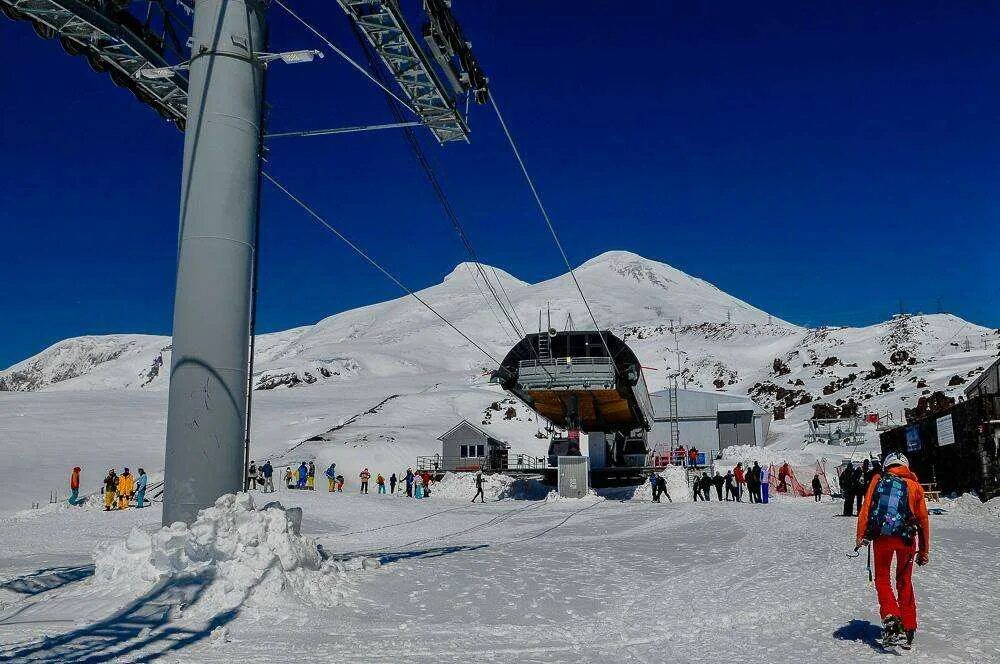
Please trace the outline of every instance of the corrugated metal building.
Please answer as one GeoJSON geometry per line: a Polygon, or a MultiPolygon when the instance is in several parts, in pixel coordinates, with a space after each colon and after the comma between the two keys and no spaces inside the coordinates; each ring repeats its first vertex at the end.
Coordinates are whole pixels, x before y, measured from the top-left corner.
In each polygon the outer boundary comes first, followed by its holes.
{"type": "Polygon", "coordinates": [[[715,450],[738,444],[764,444],[768,434],[771,415],[759,407],[747,396],[724,393],[681,389],[677,389],[677,411],[676,416],[670,412],[670,389],[653,393],[654,425],[649,435],[650,447],[664,448],[670,445],[670,421],[676,419],[680,443],[689,449],[692,445],[701,450],[715,450]]]}

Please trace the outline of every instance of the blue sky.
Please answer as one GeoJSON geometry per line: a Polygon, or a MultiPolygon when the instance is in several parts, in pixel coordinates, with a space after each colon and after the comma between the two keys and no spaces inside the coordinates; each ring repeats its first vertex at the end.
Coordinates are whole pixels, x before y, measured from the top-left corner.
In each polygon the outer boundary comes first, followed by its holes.
{"type": "MultiPolygon", "coordinates": [[[[984,325],[1000,326],[996,239],[1000,169],[1000,54],[995,47],[1000,4],[976,2],[643,2],[640,10],[616,16],[613,2],[456,0],[455,10],[473,44],[575,265],[607,249],[626,249],[672,264],[782,318],[804,324],[867,324],[887,318],[902,303],[909,312],[945,309],[984,325]]],[[[0,289],[0,366],[6,366],[68,336],[115,332],[170,333],[182,136],[130,95],[21,23],[0,23],[4,117],[0,130],[0,229],[4,288],[0,289]]],[[[414,288],[437,283],[466,254],[398,132],[273,141],[270,170],[414,288]]],[[[488,107],[472,114],[473,144],[438,147],[421,131],[421,138],[482,259],[533,282],[562,273],[560,262],[488,107]]],[[[310,323],[335,312],[399,295],[399,291],[265,184],[263,201],[259,330],[270,331],[310,323]]],[[[391,121],[383,99],[372,85],[334,56],[310,65],[274,66],[269,77],[270,129],[276,131],[391,121]]],[[[345,18],[335,4],[298,2],[294,6],[351,53],[359,53],[345,18]]],[[[273,50],[318,45],[275,6],[271,11],[273,50]]]]}

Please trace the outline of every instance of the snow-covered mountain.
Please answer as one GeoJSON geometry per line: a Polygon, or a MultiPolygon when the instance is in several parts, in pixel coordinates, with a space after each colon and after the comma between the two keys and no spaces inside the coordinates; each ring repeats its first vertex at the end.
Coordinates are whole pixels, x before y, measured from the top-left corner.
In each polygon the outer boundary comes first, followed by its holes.
{"type": "MultiPolygon", "coordinates": [[[[785,322],[674,268],[627,252],[607,252],[585,263],[575,271],[599,322],[626,340],[646,366],[650,390],[666,388],[677,371],[677,347],[686,387],[748,394],[776,414],[769,445],[785,454],[802,448],[807,418],[851,411],[877,411],[899,422],[904,408],[920,408],[956,397],[965,383],[996,357],[1000,334],[949,315],[906,316],[868,327],[807,329],[785,322]]],[[[547,444],[533,413],[487,382],[491,362],[414,299],[405,297],[333,315],[313,325],[257,337],[252,457],[285,464],[313,458],[320,467],[334,461],[349,475],[364,467],[401,470],[438,449],[437,437],[465,418],[511,444],[514,451],[543,456],[547,444]]],[[[7,460],[0,478],[0,509],[21,507],[63,484],[67,464],[85,466],[89,483],[98,482],[100,469],[127,464],[156,472],[162,467],[170,345],[168,336],[108,335],[68,339],[0,373],[0,455],[7,460]]],[[[496,357],[503,357],[517,336],[484,294],[486,287],[475,264],[460,264],[440,283],[418,294],[496,357]]],[[[528,332],[537,329],[539,312],[551,308],[553,326],[562,329],[570,316],[577,330],[593,326],[568,274],[532,285],[486,265],[484,269],[502,299],[509,297],[528,332]]],[[[876,427],[865,427],[865,434],[875,449],[876,427]]],[[[823,448],[816,457],[835,453],[823,448]]]]}
{"type": "MultiPolygon", "coordinates": [[[[895,414],[937,391],[954,393],[996,355],[1000,334],[949,315],[905,316],[869,327],[808,329],[787,323],[670,266],[627,252],[611,251],[583,263],[575,272],[599,322],[624,338],[644,361],[650,390],[662,389],[676,373],[678,347],[683,379],[689,387],[749,393],[762,405],[774,409],[777,418],[805,419],[822,403],[820,413],[874,410],[895,414]]],[[[254,385],[257,390],[302,388],[319,383],[347,383],[387,377],[447,372],[477,375],[491,368],[491,362],[411,297],[403,297],[330,316],[313,325],[257,337],[254,385]]],[[[161,390],[167,388],[170,347],[169,337],[141,335],[84,336],[59,342],[41,353],[0,372],[0,391],[123,389],[128,390],[161,390]]],[[[498,310],[476,265],[462,262],[439,284],[420,291],[418,295],[498,358],[520,337],[498,310]]],[[[513,303],[518,324],[529,331],[537,329],[540,312],[550,310],[554,327],[562,329],[570,320],[579,329],[594,327],[568,274],[535,284],[526,283],[499,269],[482,266],[493,290],[513,303]]]]}

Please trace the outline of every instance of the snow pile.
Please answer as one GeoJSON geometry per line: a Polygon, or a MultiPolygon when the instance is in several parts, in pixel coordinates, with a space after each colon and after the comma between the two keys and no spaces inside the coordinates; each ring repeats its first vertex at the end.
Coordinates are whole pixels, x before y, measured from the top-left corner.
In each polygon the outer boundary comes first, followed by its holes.
{"type": "Polygon", "coordinates": [[[209,616],[246,604],[258,606],[274,602],[282,596],[291,596],[312,605],[331,606],[339,604],[344,597],[338,590],[349,568],[378,567],[376,560],[352,561],[348,564],[322,560],[315,542],[296,533],[285,511],[278,506],[256,511],[250,494],[223,495],[213,507],[202,510],[191,526],[179,522],[151,533],[134,528],[125,540],[99,546],[95,551],[95,584],[130,588],[141,594],[159,582],[198,578],[206,581],[193,606],[184,613],[209,616]]]}
{"type": "MultiPolygon", "coordinates": [[[[540,500],[546,498],[549,489],[537,480],[516,478],[502,474],[483,474],[483,490],[486,501],[493,501],[510,499],[517,500],[540,500]]],[[[471,500],[476,492],[475,473],[446,473],[440,482],[431,485],[431,498],[440,498],[450,500],[471,500]]]]}
{"type": "MultiPolygon", "coordinates": [[[[690,502],[692,498],[692,493],[687,481],[685,470],[678,466],[668,466],[658,474],[665,479],[667,492],[673,502],[690,502]]],[[[652,501],[652,487],[648,479],[643,484],[637,487],[631,499],[635,500],[652,501]]]]}
{"type": "Polygon", "coordinates": [[[992,499],[984,503],[975,495],[971,493],[966,493],[949,502],[949,511],[953,513],[966,516],[987,517],[996,517],[1000,518],[1000,497],[992,499]]]}

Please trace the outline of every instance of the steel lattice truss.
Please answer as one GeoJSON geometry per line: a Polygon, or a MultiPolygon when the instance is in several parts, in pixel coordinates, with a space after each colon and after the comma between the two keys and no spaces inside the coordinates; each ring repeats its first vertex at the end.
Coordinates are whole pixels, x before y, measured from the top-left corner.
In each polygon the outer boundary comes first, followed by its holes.
{"type": "Polygon", "coordinates": [[[155,109],[165,120],[175,123],[183,132],[187,107],[187,79],[175,71],[167,78],[151,79],[136,76],[137,71],[174,66],[180,63],[183,43],[177,33],[188,29],[157,0],[144,3],[147,9],[145,19],[141,20],[127,10],[131,4],[126,0],[0,0],[0,10],[11,19],[29,21],[39,36],[45,38],[57,37],[67,54],[84,56],[95,71],[108,73],[115,84],[131,90],[139,100],[155,109]]]}
{"type": "Polygon", "coordinates": [[[339,4],[360,29],[400,86],[414,109],[439,142],[468,141],[469,129],[464,119],[458,111],[454,100],[446,89],[417,42],[393,0],[338,0],[339,4]]]}

